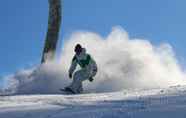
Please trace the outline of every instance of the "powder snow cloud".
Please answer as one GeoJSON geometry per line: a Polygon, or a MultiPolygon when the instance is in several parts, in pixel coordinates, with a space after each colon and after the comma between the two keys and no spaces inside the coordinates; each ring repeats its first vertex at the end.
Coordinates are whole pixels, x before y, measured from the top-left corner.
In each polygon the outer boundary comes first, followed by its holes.
{"type": "Polygon", "coordinates": [[[68,85],[72,81],[68,77],[68,69],[70,65],[74,52],[73,52],[75,44],[79,43],[86,48],[88,53],[96,60],[98,67],[98,73],[95,78],[95,81],[91,83],[87,81],[84,82],[85,90],[91,92],[106,92],[119,91],[125,89],[141,89],[162,88],[176,85],[185,84],[186,75],[179,64],[175,56],[174,52],[170,44],[165,43],[155,46],[147,40],[141,39],[131,39],[126,31],[122,28],[118,26],[113,28],[111,32],[107,37],[103,37],[96,33],[83,31],[78,31],[73,33],[69,38],[65,40],[61,55],[57,61],[48,63],[39,67],[35,67],[31,69],[19,71],[18,73],[4,77],[6,78],[7,84],[1,91],[5,93],[18,94],[25,94],[60,93],[58,89],[68,85]]]}

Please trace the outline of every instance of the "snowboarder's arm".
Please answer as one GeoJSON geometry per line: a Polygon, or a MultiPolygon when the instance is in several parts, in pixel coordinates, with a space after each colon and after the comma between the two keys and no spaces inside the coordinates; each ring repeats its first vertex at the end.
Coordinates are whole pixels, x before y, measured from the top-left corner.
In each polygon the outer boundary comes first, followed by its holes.
{"type": "Polygon", "coordinates": [[[71,65],[69,70],[69,74],[71,74],[71,76],[76,68],[77,64],[77,61],[75,55],[72,60],[71,65]]]}

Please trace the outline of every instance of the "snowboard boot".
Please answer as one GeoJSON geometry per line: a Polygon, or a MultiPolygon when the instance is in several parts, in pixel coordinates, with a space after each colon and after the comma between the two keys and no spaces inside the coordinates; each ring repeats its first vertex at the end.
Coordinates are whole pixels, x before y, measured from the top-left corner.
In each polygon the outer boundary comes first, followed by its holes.
{"type": "Polygon", "coordinates": [[[65,90],[70,92],[74,94],[76,94],[76,92],[75,92],[69,87],[65,87],[65,90]]]}

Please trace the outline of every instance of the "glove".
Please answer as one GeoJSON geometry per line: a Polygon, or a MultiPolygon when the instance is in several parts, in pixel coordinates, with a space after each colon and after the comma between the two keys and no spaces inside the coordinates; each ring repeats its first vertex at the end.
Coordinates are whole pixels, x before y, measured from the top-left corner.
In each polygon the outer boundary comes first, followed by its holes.
{"type": "Polygon", "coordinates": [[[71,80],[72,76],[72,73],[69,73],[69,77],[71,80]]]}
{"type": "Polygon", "coordinates": [[[89,79],[90,82],[93,82],[94,79],[91,77],[89,79]]]}

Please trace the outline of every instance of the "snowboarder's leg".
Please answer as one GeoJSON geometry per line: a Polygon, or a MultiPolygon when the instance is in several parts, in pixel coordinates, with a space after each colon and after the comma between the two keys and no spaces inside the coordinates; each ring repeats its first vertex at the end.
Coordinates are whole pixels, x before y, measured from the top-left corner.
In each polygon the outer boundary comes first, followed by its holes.
{"type": "Polygon", "coordinates": [[[75,73],[73,77],[73,81],[71,85],[69,87],[76,93],[82,93],[83,89],[82,84],[83,81],[89,78],[89,73],[88,75],[87,71],[83,70],[80,70],[76,72],[75,73]]]}
{"type": "Polygon", "coordinates": [[[82,93],[83,92],[83,88],[82,81],[78,89],[77,90],[78,93],[82,93]]]}

